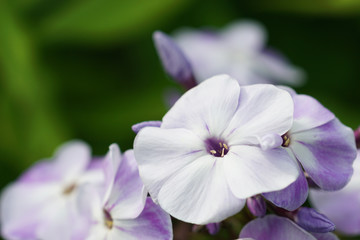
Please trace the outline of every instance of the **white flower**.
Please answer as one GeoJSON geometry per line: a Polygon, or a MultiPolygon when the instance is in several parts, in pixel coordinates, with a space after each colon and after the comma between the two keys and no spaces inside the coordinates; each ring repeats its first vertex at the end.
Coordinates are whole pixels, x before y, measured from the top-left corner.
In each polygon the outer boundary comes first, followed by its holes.
{"type": "Polygon", "coordinates": [[[291,96],[285,91],[270,85],[264,84],[240,87],[237,81],[226,75],[220,75],[207,80],[187,92],[181,97],[164,117],[161,127],[144,127],[138,134],[135,140],[134,147],[135,156],[139,166],[140,175],[152,198],[166,211],[180,220],[197,224],[205,224],[220,221],[236,213],[243,208],[246,198],[261,193],[283,189],[296,180],[298,173],[296,162],[290,158],[286,151],[278,146],[283,142],[268,140],[273,136],[280,136],[286,133],[292,125],[293,103],[291,96]]]}

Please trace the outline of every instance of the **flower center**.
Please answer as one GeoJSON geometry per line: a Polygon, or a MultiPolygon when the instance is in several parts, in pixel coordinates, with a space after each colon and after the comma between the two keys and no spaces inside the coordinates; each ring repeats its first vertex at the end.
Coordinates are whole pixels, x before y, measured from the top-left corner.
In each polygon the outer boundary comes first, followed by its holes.
{"type": "Polygon", "coordinates": [[[216,157],[223,157],[228,153],[229,149],[229,148],[226,142],[220,139],[212,138],[210,138],[205,141],[207,150],[210,154],[216,157]]]}
{"type": "Polygon", "coordinates": [[[105,225],[108,229],[112,229],[113,225],[113,220],[110,214],[107,210],[104,209],[103,211],[104,213],[104,219],[105,225]]]}
{"type": "Polygon", "coordinates": [[[69,195],[75,190],[76,186],[76,184],[74,183],[69,185],[63,190],[63,194],[65,195],[69,195]]]}
{"type": "Polygon", "coordinates": [[[286,134],[282,135],[283,142],[281,146],[286,147],[288,147],[290,144],[290,138],[287,132],[286,134]]]}

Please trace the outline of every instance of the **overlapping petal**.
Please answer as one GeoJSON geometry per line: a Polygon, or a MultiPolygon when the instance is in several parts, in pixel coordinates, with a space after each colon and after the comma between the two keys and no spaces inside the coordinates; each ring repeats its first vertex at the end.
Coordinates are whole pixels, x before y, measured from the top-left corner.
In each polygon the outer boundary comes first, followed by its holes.
{"type": "Polygon", "coordinates": [[[184,221],[196,224],[206,224],[220,221],[236,213],[242,209],[246,200],[237,199],[231,191],[225,177],[226,173],[224,168],[227,158],[221,159],[208,155],[197,159],[180,170],[166,181],[160,191],[159,196],[159,203],[163,209],[175,217],[184,221]]]}
{"type": "Polygon", "coordinates": [[[305,95],[293,95],[294,107],[294,121],[293,125],[291,129],[291,133],[294,133],[318,127],[327,123],[335,118],[334,114],[324,107],[315,99],[309,96],[305,95]]]}
{"type": "Polygon", "coordinates": [[[307,131],[302,131],[291,135],[291,143],[290,147],[296,157],[300,162],[313,181],[324,190],[337,190],[343,188],[349,180],[353,172],[352,164],[356,157],[356,149],[355,142],[352,130],[344,125],[337,119],[333,119],[333,120],[325,124],[307,131]]]}
{"type": "Polygon", "coordinates": [[[161,128],[169,129],[170,128],[184,128],[190,130],[198,135],[198,136],[203,137],[207,135],[218,136],[224,131],[235,113],[238,105],[240,90],[240,86],[238,85],[237,81],[226,75],[219,75],[209,79],[198,86],[198,87],[191,89],[182,96],[168,112],[163,118],[163,122],[161,128]]]}
{"type": "Polygon", "coordinates": [[[104,188],[103,186],[104,192],[103,203],[105,203],[109,198],[114,184],[114,180],[120,164],[122,159],[122,158],[119,146],[116,144],[111,144],[109,148],[109,151],[105,157],[103,161],[103,170],[105,179],[104,180],[104,188]]]}
{"type": "Polygon", "coordinates": [[[204,144],[197,136],[190,131],[185,129],[163,129],[151,127],[147,127],[140,131],[135,140],[134,147],[135,157],[138,163],[140,175],[146,187],[154,201],[157,201],[158,194],[162,186],[168,179],[170,177],[183,168],[188,165],[201,156],[205,155],[204,144]]]}
{"type": "Polygon", "coordinates": [[[223,135],[227,138],[229,138],[229,145],[248,143],[258,143],[258,138],[275,133],[281,135],[287,132],[291,128],[293,112],[293,102],[289,93],[272,85],[258,84],[259,85],[254,85],[242,87],[241,90],[238,109],[237,110],[227,129],[223,135]]]}
{"type": "Polygon", "coordinates": [[[119,219],[130,219],[135,218],[141,213],[144,208],[147,193],[139,175],[137,164],[135,160],[134,154],[132,150],[129,150],[124,153],[116,174],[110,195],[105,204],[105,208],[114,218],[119,219]]]}
{"type": "Polygon", "coordinates": [[[239,198],[244,199],[260,193],[280,190],[288,186],[296,180],[299,174],[297,164],[287,153],[284,149],[278,148],[263,151],[259,148],[255,146],[231,146],[228,154],[224,158],[224,167],[228,184],[233,193],[239,198]]]}
{"type": "Polygon", "coordinates": [[[301,168],[299,168],[298,167],[299,175],[296,181],[291,184],[287,187],[278,191],[266,193],[262,193],[264,197],[275,205],[279,207],[283,208],[289,211],[293,211],[300,207],[306,200],[308,195],[308,183],[304,174],[301,168]]]}
{"type": "Polygon", "coordinates": [[[170,216],[166,213],[157,205],[150,199],[152,198],[147,198],[146,203],[144,210],[136,219],[126,220],[115,220],[114,222],[113,229],[110,231],[105,239],[108,240],[122,239],[133,240],[143,239],[154,240],[168,240],[172,239],[172,226],[170,216]]]}
{"type": "Polygon", "coordinates": [[[70,183],[76,179],[81,173],[85,171],[89,164],[91,159],[91,152],[89,146],[83,142],[79,141],[71,141],[61,146],[57,151],[55,155],[54,163],[54,167],[56,174],[60,177],[66,182],[70,183]]]}

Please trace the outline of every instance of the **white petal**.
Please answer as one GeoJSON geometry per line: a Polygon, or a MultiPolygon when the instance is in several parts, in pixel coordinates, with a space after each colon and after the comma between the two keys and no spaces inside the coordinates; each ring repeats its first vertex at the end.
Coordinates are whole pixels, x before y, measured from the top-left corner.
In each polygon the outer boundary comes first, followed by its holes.
{"type": "Polygon", "coordinates": [[[113,219],[131,219],[137,217],[141,212],[144,209],[147,192],[140,178],[136,161],[132,149],[125,152],[119,167],[116,174],[110,196],[105,205],[105,209],[110,213],[113,219]]]}
{"type": "Polygon", "coordinates": [[[269,134],[276,134],[281,135],[287,132],[290,128],[292,124],[293,106],[293,102],[289,93],[272,85],[264,84],[257,84],[259,85],[254,85],[242,87],[240,95],[239,104],[237,111],[224,134],[224,138],[229,140],[230,145],[236,144],[253,143],[258,143],[257,139],[269,134]]]}
{"type": "Polygon", "coordinates": [[[266,39],[266,32],[263,26],[258,23],[254,21],[242,21],[240,22],[236,22],[226,27],[226,28],[221,34],[221,38],[227,46],[231,46],[234,50],[243,51],[249,51],[256,52],[261,51],[264,46],[266,39]]]}
{"type": "Polygon", "coordinates": [[[28,236],[32,234],[36,234],[36,228],[41,222],[41,218],[40,213],[44,206],[53,200],[59,192],[59,186],[52,184],[26,184],[21,183],[17,184],[13,184],[7,187],[2,194],[1,199],[1,212],[2,234],[9,238],[14,238],[20,234],[23,236],[28,236]]]}
{"type": "Polygon", "coordinates": [[[61,176],[64,181],[68,183],[72,183],[87,167],[91,159],[91,154],[90,149],[88,145],[80,141],[72,141],[63,145],[57,150],[54,161],[56,172],[61,176]]]}
{"type": "Polygon", "coordinates": [[[263,152],[260,148],[252,146],[233,146],[224,158],[226,176],[230,187],[235,196],[244,199],[260,193],[276,191],[283,189],[292,183],[297,179],[299,173],[297,169],[297,164],[284,149],[280,148],[272,149],[263,152]]]}
{"type": "Polygon", "coordinates": [[[221,40],[217,34],[206,32],[202,32],[188,29],[184,29],[176,33],[174,39],[184,53],[193,68],[195,76],[197,82],[201,82],[215,75],[220,74],[227,73],[226,69],[228,68],[230,62],[229,61],[228,50],[221,40]]]}
{"type": "Polygon", "coordinates": [[[185,128],[192,131],[202,138],[207,135],[218,136],[224,131],[234,114],[237,108],[240,88],[236,80],[233,79],[226,75],[218,75],[207,80],[185,93],[175,104],[164,117],[161,128],[185,128]]]}
{"type": "Polygon", "coordinates": [[[110,231],[109,230],[105,225],[99,224],[95,224],[97,225],[92,226],[90,230],[89,234],[86,239],[87,240],[109,240],[110,231]]]}
{"type": "Polygon", "coordinates": [[[257,56],[256,63],[259,71],[269,79],[273,80],[272,82],[277,83],[290,84],[288,85],[298,86],[303,84],[305,79],[305,74],[302,69],[292,65],[280,56],[277,55],[280,55],[272,50],[269,54],[263,53],[257,56]]]}
{"type": "Polygon", "coordinates": [[[224,169],[224,164],[225,158],[219,158],[208,155],[202,157],[185,167],[175,175],[171,176],[165,183],[160,192],[158,198],[160,206],[174,217],[186,222],[197,224],[206,224],[215,222],[219,222],[235,214],[241,210],[245,204],[245,200],[237,199],[231,191],[226,180],[224,169]]]}
{"type": "Polygon", "coordinates": [[[132,240],[144,239],[149,240],[168,240],[173,239],[171,219],[169,215],[165,212],[149,198],[148,198],[143,212],[135,219],[115,220],[110,235],[110,239],[117,240],[121,239],[132,240]]]}
{"type": "Polygon", "coordinates": [[[109,146],[109,151],[105,157],[104,162],[104,166],[105,184],[104,188],[105,190],[105,194],[103,200],[104,203],[107,202],[113,187],[115,176],[122,159],[120,149],[118,145],[117,144],[113,144],[109,146]]]}
{"type": "Polygon", "coordinates": [[[157,196],[162,186],[167,179],[181,169],[201,156],[206,154],[204,144],[198,137],[188,130],[184,129],[164,129],[152,127],[146,127],[140,131],[136,137],[134,144],[134,148],[135,158],[139,166],[140,175],[146,187],[154,201],[157,201],[157,196]]]}

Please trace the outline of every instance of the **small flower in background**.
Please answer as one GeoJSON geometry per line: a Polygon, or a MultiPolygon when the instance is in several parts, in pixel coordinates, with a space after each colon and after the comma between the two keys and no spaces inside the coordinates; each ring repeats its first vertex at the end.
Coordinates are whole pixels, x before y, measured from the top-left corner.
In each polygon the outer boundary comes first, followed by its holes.
{"type": "Polygon", "coordinates": [[[353,166],[354,168],[354,172],[353,176],[348,184],[344,188],[339,191],[332,192],[328,192],[317,190],[310,190],[310,201],[316,209],[325,214],[336,224],[337,231],[338,231],[345,235],[360,235],[360,150],[358,150],[358,154],[353,166]]]}
{"type": "MultiPolygon", "coordinates": [[[[101,195],[95,193],[88,204],[90,209],[90,218],[92,223],[89,235],[86,239],[91,240],[106,239],[104,240],[121,239],[144,239],[163,240],[172,239],[172,226],[170,216],[166,213],[149,198],[146,197],[147,193],[139,176],[136,162],[132,150],[126,151],[122,157],[120,151],[117,145],[114,144],[110,146],[110,150],[105,159],[105,174],[107,180],[104,186],[104,190],[101,195]]],[[[82,203],[88,201],[88,199],[83,199],[82,203]]]]}
{"type": "Polygon", "coordinates": [[[162,239],[166,240],[172,238],[172,229],[170,216],[146,197],[147,193],[139,176],[137,166],[131,149],[122,156],[117,145],[111,145],[109,154],[104,158],[94,160],[91,156],[89,147],[84,142],[72,141],[60,147],[52,161],[41,161],[21,176],[18,181],[5,188],[1,198],[1,216],[2,234],[5,238],[17,240],[32,239],[52,240],[117,239],[162,239]]]}
{"type": "Polygon", "coordinates": [[[283,147],[288,150],[289,154],[300,163],[305,172],[301,171],[298,179],[288,187],[282,190],[276,192],[263,194],[267,199],[276,205],[291,211],[296,209],[304,203],[308,195],[308,186],[307,177],[319,187],[324,190],[331,191],[338,190],[344,187],[352,175],[353,171],[352,165],[356,155],[356,147],[352,130],[341,123],[329,110],[324,107],[316,100],[310,96],[297,94],[293,91],[289,91],[293,97],[294,103],[294,120],[291,128],[283,137],[283,147]]]}
{"type": "Polygon", "coordinates": [[[287,218],[282,217],[274,215],[268,215],[263,218],[258,218],[248,223],[241,231],[240,235],[240,239],[255,239],[278,240],[334,240],[338,240],[337,236],[331,233],[311,233],[306,231],[302,228],[287,218]]]}
{"type": "Polygon", "coordinates": [[[91,164],[91,157],[90,148],[84,142],[74,141],[65,144],[58,149],[52,161],[46,160],[38,162],[26,172],[14,183],[7,187],[4,191],[1,198],[1,215],[2,235],[7,238],[12,239],[57,239],[61,240],[68,239],[84,239],[87,233],[87,219],[82,216],[77,205],[78,198],[80,193],[84,194],[89,191],[88,188],[96,188],[100,186],[104,180],[102,169],[96,164],[91,164]]]}
{"type": "Polygon", "coordinates": [[[240,87],[237,81],[225,75],[214,77],[191,89],[181,97],[164,117],[160,127],[146,127],[140,130],[134,142],[134,148],[135,156],[139,166],[140,175],[152,198],[166,211],[178,219],[195,224],[205,224],[221,221],[241,210],[245,203],[245,199],[260,193],[276,191],[284,188],[296,180],[299,173],[296,162],[289,156],[286,150],[280,147],[283,141],[268,141],[269,137],[280,136],[286,133],[292,125],[293,103],[290,94],[271,85],[257,85],[240,87]],[[264,144],[268,150],[263,151],[264,144]]]}
{"type": "Polygon", "coordinates": [[[159,31],[154,34],[154,42],[166,72],[177,81],[188,89],[194,86],[194,80],[199,83],[210,77],[219,74],[229,74],[239,81],[240,85],[246,85],[260,83],[265,83],[284,84],[298,86],[304,82],[304,74],[302,70],[297,67],[293,66],[282,56],[274,50],[265,47],[266,37],[265,29],[260,24],[253,21],[240,21],[232,24],[220,31],[202,30],[204,31],[190,30],[186,30],[178,31],[172,39],[159,31]]]}

